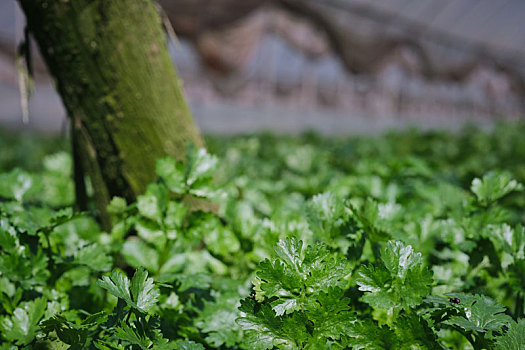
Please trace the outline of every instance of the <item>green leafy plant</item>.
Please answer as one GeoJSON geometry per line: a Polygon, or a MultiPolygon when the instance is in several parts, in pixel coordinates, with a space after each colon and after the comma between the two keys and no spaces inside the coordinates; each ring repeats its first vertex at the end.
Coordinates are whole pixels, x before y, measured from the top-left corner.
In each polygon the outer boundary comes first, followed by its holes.
{"type": "Polygon", "coordinates": [[[422,133],[413,131],[366,138],[322,138],[313,134],[291,137],[264,135],[207,139],[215,155],[189,147],[183,163],[167,157],[157,161],[157,178],[133,204],[115,196],[108,207],[113,225],[111,232],[101,232],[92,212],[74,213],[70,156],[44,142],[37,153],[40,165],[26,147],[40,143],[0,137],[0,349],[249,349],[524,349],[525,245],[524,215],[525,145],[522,126],[501,126],[490,132],[467,130],[455,134],[440,132],[422,133]],[[186,205],[191,197],[217,201],[217,212],[204,212],[186,205]]]}

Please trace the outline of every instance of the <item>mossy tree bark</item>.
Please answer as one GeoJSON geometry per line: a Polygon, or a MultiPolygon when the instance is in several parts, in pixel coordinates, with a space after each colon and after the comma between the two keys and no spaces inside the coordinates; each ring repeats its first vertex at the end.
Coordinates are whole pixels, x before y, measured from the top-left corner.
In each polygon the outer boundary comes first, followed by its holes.
{"type": "Polygon", "coordinates": [[[170,58],[160,16],[153,0],[19,0],[27,18],[28,26],[56,82],[56,87],[71,119],[73,131],[75,157],[83,160],[75,166],[75,170],[85,170],[93,183],[95,198],[105,229],[110,225],[105,208],[111,198],[117,194],[132,202],[155,177],[155,159],[167,154],[179,159],[183,157],[187,141],[203,147],[203,141],[186,105],[181,84],[170,58]]]}

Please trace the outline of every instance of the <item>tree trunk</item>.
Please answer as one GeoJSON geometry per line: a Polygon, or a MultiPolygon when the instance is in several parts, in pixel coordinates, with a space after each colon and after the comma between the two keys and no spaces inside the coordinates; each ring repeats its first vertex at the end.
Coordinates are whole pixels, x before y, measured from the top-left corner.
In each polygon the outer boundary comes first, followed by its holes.
{"type": "Polygon", "coordinates": [[[203,141],[185,102],[182,85],[170,58],[160,16],[153,0],[19,0],[27,18],[28,25],[56,82],[56,87],[71,119],[73,129],[72,137],[78,137],[74,144],[75,158],[84,160],[76,165],[76,170],[83,168],[88,173],[94,188],[96,205],[101,215],[103,227],[108,229],[109,223],[105,208],[111,198],[117,195],[133,201],[155,177],[155,159],[167,154],[179,159],[183,157],[187,141],[203,147],[203,141]]]}

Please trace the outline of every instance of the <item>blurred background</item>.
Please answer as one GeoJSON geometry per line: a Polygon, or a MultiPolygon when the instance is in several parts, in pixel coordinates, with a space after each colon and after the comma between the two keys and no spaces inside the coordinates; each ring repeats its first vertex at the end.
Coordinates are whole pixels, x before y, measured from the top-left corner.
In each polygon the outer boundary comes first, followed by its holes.
{"type": "MultiPolygon", "coordinates": [[[[525,110],[525,0],[376,0],[161,0],[160,2],[176,34],[169,37],[170,48],[196,121],[204,132],[226,134],[267,130],[286,133],[313,130],[328,134],[364,133],[407,127],[456,129],[468,122],[487,127],[497,121],[524,119],[525,110]]],[[[35,91],[29,102],[29,120],[23,119],[15,59],[17,46],[24,34],[24,17],[15,0],[2,0],[0,4],[0,126],[19,129],[31,129],[49,133],[66,132],[67,122],[62,105],[37,49],[33,50],[35,91]]]]}

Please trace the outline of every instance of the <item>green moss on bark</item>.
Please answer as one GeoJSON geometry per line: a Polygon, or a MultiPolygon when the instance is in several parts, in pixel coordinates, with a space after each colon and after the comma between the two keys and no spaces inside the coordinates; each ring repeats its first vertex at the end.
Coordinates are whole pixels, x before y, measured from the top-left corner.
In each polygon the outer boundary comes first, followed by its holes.
{"type": "Polygon", "coordinates": [[[182,87],[169,55],[160,17],[152,0],[19,0],[28,20],[28,25],[55,80],[57,89],[77,131],[81,135],[82,153],[91,165],[86,167],[95,186],[105,186],[95,190],[99,211],[104,212],[108,199],[115,195],[120,195],[131,201],[144,191],[146,185],[154,179],[155,159],[167,154],[179,159],[183,158],[185,145],[188,140],[198,146],[203,146],[203,141],[186,105],[182,87]]]}

